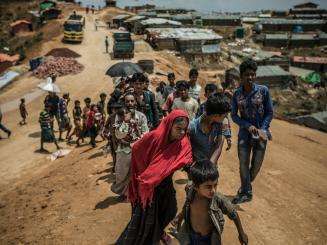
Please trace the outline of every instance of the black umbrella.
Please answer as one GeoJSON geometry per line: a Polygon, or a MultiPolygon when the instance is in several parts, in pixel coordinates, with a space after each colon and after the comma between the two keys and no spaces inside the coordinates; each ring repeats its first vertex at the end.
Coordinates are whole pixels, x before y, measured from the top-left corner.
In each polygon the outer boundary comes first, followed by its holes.
{"type": "Polygon", "coordinates": [[[124,77],[132,75],[135,73],[140,72],[142,73],[143,71],[139,65],[131,62],[119,62],[121,63],[117,63],[109,68],[106,73],[106,75],[113,77],[120,77],[124,76],[124,77]]]}

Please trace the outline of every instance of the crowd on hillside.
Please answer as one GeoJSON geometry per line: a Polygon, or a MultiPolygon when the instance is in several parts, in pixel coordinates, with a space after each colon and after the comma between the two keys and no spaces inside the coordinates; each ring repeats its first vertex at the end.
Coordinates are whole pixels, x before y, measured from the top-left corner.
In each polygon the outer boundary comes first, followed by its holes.
{"type": "MultiPolygon", "coordinates": [[[[243,229],[234,204],[238,204],[251,201],[253,196],[252,184],[260,170],[264,159],[267,143],[272,138],[269,129],[273,116],[272,101],[267,87],[255,83],[257,64],[249,58],[240,65],[240,83],[236,86],[227,76],[223,84],[207,83],[204,89],[205,101],[200,100],[201,87],[198,82],[198,71],[192,68],[189,73],[189,80],[180,80],[176,82],[174,73],[168,73],[168,83],[161,82],[154,92],[149,90],[149,79],[144,73],[136,73],[130,77],[123,77],[115,80],[115,88],[108,100],[105,93],[100,93],[100,100],[96,103],[85,97],[83,107],[78,99],[74,101],[72,125],[67,107],[70,100],[68,92],[61,97],[53,93],[49,93],[44,100],[44,109],[40,114],[39,121],[41,128],[41,151],[44,151],[44,142],[54,142],[58,149],[60,148],[54,133],[54,122],[57,122],[59,129],[59,141],[67,140],[70,145],[74,136],[78,147],[87,137],[91,146],[96,148],[96,138],[100,137],[108,142],[107,147],[111,153],[114,165],[115,180],[110,189],[118,195],[120,200],[132,202],[132,214],[130,222],[117,240],[117,244],[158,244],[160,240],[166,244],[170,244],[170,237],[164,230],[171,223],[173,227],[171,233],[183,244],[221,244],[221,236],[224,225],[224,214],[233,220],[239,233],[240,244],[248,244],[248,238],[243,229]],[[231,203],[224,195],[216,191],[219,177],[217,165],[226,140],[228,150],[232,147],[231,133],[231,120],[239,126],[237,147],[239,160],[241,185],[231,203]],[[186,171],[188,178],[186,189],[186,200],[182,211],[177,213],[176,193],[173,186],[172,174],[179,169],[186,171]]],[[[22,118],[21,125],[26,123],[27,112],[23,99],[20,106],[22,118]]]]}

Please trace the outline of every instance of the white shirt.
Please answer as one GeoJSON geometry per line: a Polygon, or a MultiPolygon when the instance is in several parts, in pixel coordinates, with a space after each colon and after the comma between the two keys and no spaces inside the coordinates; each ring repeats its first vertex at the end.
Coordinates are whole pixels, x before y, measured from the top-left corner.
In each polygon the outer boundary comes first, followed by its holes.
{"type": "Polygon", "coordinates": [[[196,83],[194,87],[190,87],[189,90],[189,96],[193,98],[198,101],[200,97],[201,87],[200,85],[196,83]]]}

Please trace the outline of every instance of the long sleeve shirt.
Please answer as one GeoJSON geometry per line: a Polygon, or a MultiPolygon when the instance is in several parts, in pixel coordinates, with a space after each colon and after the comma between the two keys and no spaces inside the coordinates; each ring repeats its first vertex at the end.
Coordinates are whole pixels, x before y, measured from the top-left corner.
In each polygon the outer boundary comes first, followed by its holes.
{"type": "Polygon", "coordinates": [[[254,126],[259,129],[261,129],[267,133],[268,138],[272,137],[271,136],[269,129],[271,122],[273,118],[273,107],[271,98],[267,87],[262,85],[253,84],[252,92],[248,93],[245,92],[243,86],[239,87],[235,92],[232,99],[232,107],[231,116],[233,121],[240,127],[239,134],[239,140],[245,140],[249,139],[250,135],[248,129],[250,126],[254,126]]]}

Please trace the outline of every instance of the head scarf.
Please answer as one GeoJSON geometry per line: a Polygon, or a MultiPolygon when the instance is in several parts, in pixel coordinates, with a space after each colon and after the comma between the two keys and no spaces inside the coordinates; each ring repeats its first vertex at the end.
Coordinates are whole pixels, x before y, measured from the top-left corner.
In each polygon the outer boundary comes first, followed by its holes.
{"type": "Polygon", "coordinates": [[[128,196],[133,206],[139,201],[144,208],[152,202],[155,187],[159,185],[164,179],[174,173],[175,171],[192,162],[192,151],[189,139],[186,134],[181,140],[178,140],[169,143],[169,135],[174,122],[179,117],[184,117],[188,120],[187,113],[182,110],[173,110],[168,116],[163,119],[158,128],[148,133],[135,143],[132,148],[131,169],[131,180],[129,185],[128,196]]]}

